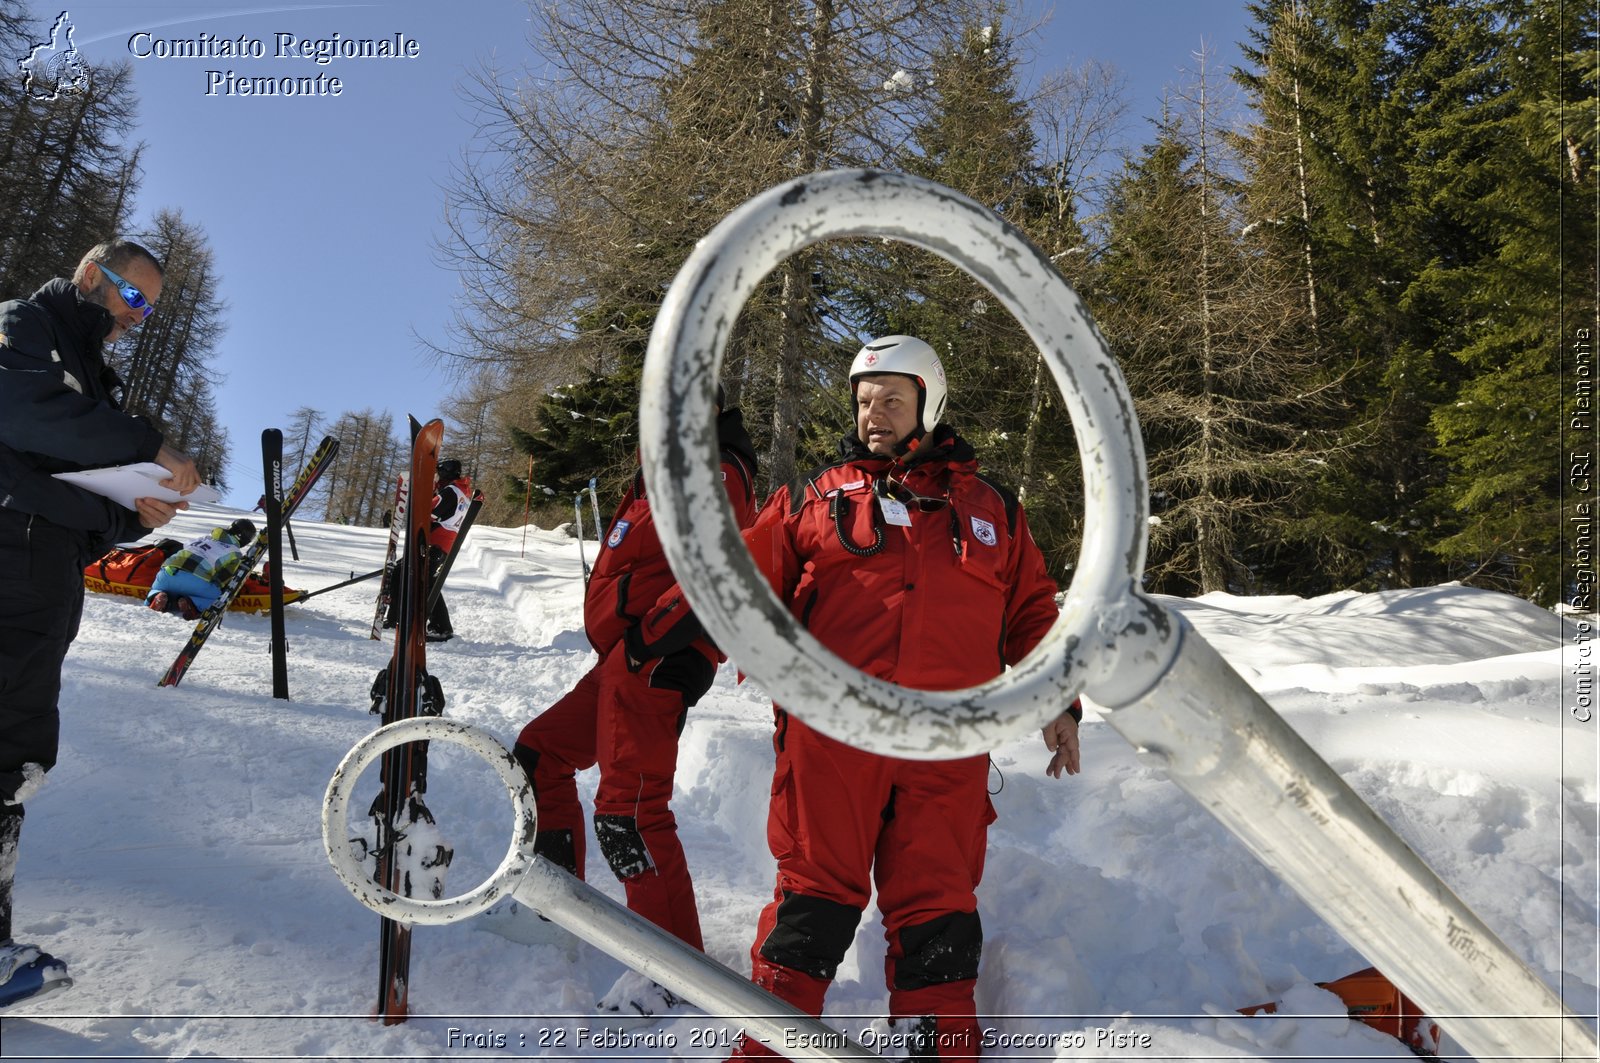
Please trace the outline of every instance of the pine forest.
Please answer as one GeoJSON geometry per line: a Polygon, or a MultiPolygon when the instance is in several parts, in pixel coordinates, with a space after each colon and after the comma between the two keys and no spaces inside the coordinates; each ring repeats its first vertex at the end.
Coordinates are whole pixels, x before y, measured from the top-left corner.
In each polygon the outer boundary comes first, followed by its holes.
{"type": "MultiPolygon", "coordinates": [[[[922,175],[979,200],[1027,235],[1085,300],[1134,394],[1150,465],[1152,525],[1146,586],[1160,593],[1318,594],[1467,582],[1550,604],[1562,598],[1561,529],[1576,514],[1559,448],[1575,374],[1587,386],[1596,316],[1596,136],[1600,73],[1596,6],[1547,0],[1252,0],[1238,67],[1200,51],[1154,113],[1133,113],[1116,70],[1098,62],[1053,68],[1016,10],[980,0],[568,0],[532,6],[520,65],[478,70],[469,83],[476,135],[446,189],[439,258],[462,282],[452,334],[432,349],[455,381],[449,404],[455,450],[489,496],[486,523],[570,521],[574,494],[596,478],[603,507],[633,474],[643,353],[664,292],[695,241],[751,195],[818,170],[867,166],[922,175]]],[[[934,344],[950,375],[949,423],[974,444],[986,472],[1016,490],[1058,582],[1070,581],[1084,529],[1077,443],[1051,376],[1015,321],[972,276],[908,244],[856,239],[818,244],[767,275],[734,324],[722,380],[761,450],[762,493],[833,459],[854,422],[845,373],[865,338],[906,332],[934,344]]],[[[0,291],[19,294],[70,268],[87,235],[124,228],[140,187],[136,108],[128,77],[100,76],[92,94],[41,104],[0,80],[0,291]]],[[[114,351],[129,402],[220,471],[229,441],[207,401],[225,318],[204,231],[167,209],[141,234],[168,262],[167,300],[183,309],[114,351]]],[[[288,461],[327,431],[345,440],[339,469],[307,511],[364,525],[384,520],[401,445],[387,411],[326,413],[306,406],[284,428],[288,461]]],[[[31,33],[17,0],[0,0],[0,37],[13,42],[31,33]]]]}

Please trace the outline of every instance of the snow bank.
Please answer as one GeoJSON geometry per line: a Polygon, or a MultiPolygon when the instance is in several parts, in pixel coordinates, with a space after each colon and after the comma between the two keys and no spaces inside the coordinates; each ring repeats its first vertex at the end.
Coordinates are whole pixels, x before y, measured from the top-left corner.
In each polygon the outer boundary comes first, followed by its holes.
{"type": "MultiPolygon", "coordinates": [[[[594,950],[518,945],[465,924],[416,930],[409,1023],[375,1025],[377,920],[337,884],[320,849],[320,798],[334,764],[373,725],[367,693],[390,648],[367,638],[374,587],[368,582],[289,607],[291,702],[272,700],[265,617],[230,616],[178,689],[154,687],[189,626],[124,600],[92,596],[65,676],[63,758],[28,813],[17,898],[18,933],[68,960],[78,985],[4,1013],[6,1058],[382,1058],[721,1059],[721,1034],[691,1010],[655,1030],[677,1047],[596,1047],[590,1010],[622,968],[594,950]]],[[[995,750],[991,784],[998,813],[981,897],[986,943],[978,996],[995,1058],[1413,1058],[1401,1044],[1345,1017],[1335,998],[1313,986],[1368,964],[1092,712],[1084,728],[1084,774],[1061,782],[1043,776],[1048,756],[1034,737],[995,750]],[[1235,1009],[1275,998],[1286,1003],[1278,1016],[1240,1017],[1235,1009]]],[[[1361,596],[1169,599],[1524,958],[1584,1014],[1596,1011],[1596,731],[1562,711],[1563,620],[1507,595],[1447,586],[1361,596]]],[[[475,528],[446,591],[459,639],[429,649],[452,716],[485,726],[508,742],[588,668],[577,543],[556,531],[521,529],[475,528]]],[[[769,704],[725,668],[685,729],[675,805],[696,882],[709,953],[744,971],[756,915],[773,887],[763,828],[771,764],[769,704]]],[[[507,818],[486,769],[442,751],[430,772],[432,810],[457,853],[450,890],[473,886],[504,852],[507,818]]],[[[383,532],[296,521],[302,562],[285,567],[289,585],[317,589],[382,562],[383,532]]],[[[882,925],[869,911],[829,1000],[830,1019],[853,1035],[882,1024],[882,925]]],[[[194,535],[237,514],[214,508],[186,515],[166,534],[194,535]]],[[[622,894],[591,845],[589,881],[615,898],[622,894]]]]}

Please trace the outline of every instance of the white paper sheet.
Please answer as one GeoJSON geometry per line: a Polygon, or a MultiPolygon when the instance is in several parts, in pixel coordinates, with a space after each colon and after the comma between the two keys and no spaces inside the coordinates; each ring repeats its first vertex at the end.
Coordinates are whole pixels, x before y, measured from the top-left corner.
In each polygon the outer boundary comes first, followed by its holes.
{"type": "Polygon", "coordinates": [[[173,474],[164,467],[152,461],[129,465],[54,474],[58,478],[110,499],[129,509],[136,509],[135,500],[139,498],[156,498],[164,501],[215,502],[220,499],[220,492],[211,485],[201,484],[188,495],[181,495],[173,489],[161,486],[160,482],[173,474]]]}

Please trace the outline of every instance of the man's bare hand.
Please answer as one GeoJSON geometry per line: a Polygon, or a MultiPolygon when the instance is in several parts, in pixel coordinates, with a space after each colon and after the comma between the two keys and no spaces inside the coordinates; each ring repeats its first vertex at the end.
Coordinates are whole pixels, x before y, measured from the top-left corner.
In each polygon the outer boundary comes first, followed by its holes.
{"type": "Polygon", "coordinates": [[[135,500],[135,505],[139,515],[140,523],[146,528],[152,530],[163,526],[172,520],[178,511],[189,508],[188,502],[168,502],[153,498],[140,498],[135,500]]]}
{"type": "Polygon", "coordinates": [[[166,468],[171,475],[167,479],[161,480],[161,485],[176,490],[181,494],[189,494],[202,483],[199,471],[191,458],[179,451],[163,444],[156,457],[156,462],[166,468]]]}
{"type": "Polygon", "coordinates": [[[1060,778],[1063,772],[1069,775],[1075,775],[1081,771],[1079,725],[1072,715],[1064,712],[1042,729],[1045,746],[1054,754],[1047,769],[1047,774],[1054,778],[1060,778]]]}

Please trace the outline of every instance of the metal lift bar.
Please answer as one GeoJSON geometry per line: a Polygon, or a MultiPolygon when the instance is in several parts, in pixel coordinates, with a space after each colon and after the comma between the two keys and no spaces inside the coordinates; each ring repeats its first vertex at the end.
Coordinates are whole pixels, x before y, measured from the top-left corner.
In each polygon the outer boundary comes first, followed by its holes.
{"type": "Polygon", "coordinates": [[[1172,776],[1330,924],[1479,1058],[1596,1058],[1595,1034],[1408,847],[1201,637],[1140,590],[1148,519],[1148,485],[1142,441],[1125,382],[1078,297],[1037,249],[993,211],[940,185],[904,175],[856,169],[814,174],[772,189],[736,209],[696,246],[668,292],[652,332],[642,381],[641,454],[662,545],[701,622],[720,647],[791,712],[837,739],[881,754],[930,759],[983,753],[1043,725],[1081,691],[1109,710],[1109,723],[1138,747],[1164,759],[1172,776]],[[912,691],[868,676],[840,661],[803,629],[770,591],[743,545],[717,479],[713,394],[736,313],[764,277],[786,258],[824,239],[888,238],[925,248],[971,273],[1023,324],[1050,369],[1075,424],[1085,484],[1085,539],[1059,621],[1033,653],[997,680],[966,691],[912,691]]]}
{"type": "Polygon", "coordinates": [[[520,764],[492,734],[470,725],[440,717],[416,717],[380,727],[350,750],[331,778],[323,804],[323,845],[337,876],[360,902],[381,914],[402,923],[448,923],[473,916],[508,895],[705,1011],[708,1018],[757,1038],[792,1059],[877,1061],[882,1058],[819,1020],[777,998],[532,852],[538,824],[532,789],[520,764]],[[462,744],[494,766],[512,801],[515,819],[511,843],[501,864],[471,893],[435,901],[400,896],[374,881],[361,848],[352,845],[347,818],[357,778],[387,751],[414,740],[462,744]]]}

